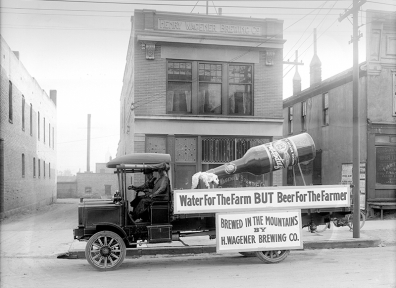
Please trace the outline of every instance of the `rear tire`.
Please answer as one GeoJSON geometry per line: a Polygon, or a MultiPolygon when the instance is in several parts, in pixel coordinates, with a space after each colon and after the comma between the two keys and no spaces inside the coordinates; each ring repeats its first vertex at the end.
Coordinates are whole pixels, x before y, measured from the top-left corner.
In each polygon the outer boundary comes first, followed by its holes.
{"type": "Polygon", "coordinates": [[[126,254],[126,247],[124,242],[122,238],[117,234],[113,232],[109,231],[100,231],[95,234],[91,237],[87,243],[85,251],[85,255],[87,260],[91,266],[100,271],[109,271],[117,269],[122,263],[125,258],[126,254]]]}
{"type": "MultiPolygon", "coordinates": [[[[345,216],[348,222],[347,222],[349,227],[352,232],[353,228],[353,214],[349,214],[345,216]]],[[[364,226],[366,219],[366,218],[365,214],[361,211],[360,212],[360,229],[364,226]]]]}
{"type": "Polygon", "coordinates": [[[259,251],[255,252],[257,257],[265,263],[278,263],[282,261],[289,255],[290,251],[291,250],[273,250],[269,251],[259,251]]]}

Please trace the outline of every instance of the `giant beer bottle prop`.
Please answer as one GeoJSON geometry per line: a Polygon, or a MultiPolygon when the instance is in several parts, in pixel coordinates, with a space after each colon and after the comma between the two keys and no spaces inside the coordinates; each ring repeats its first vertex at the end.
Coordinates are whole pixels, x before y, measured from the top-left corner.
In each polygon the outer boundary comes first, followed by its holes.
{"type": "Polygon", "coordinates": [[[303,133],[298,135],[253,147],[248,150],[242,158],[235,160],[231,162],[207,171],[206,172],[215,174],[219,176],[238,173],[247,172],[257,175],[260,175],[295,165],[302,162],[308,162],[314,159],[316,154],[315,145],[311,136],[307,133],[303,133]]]}

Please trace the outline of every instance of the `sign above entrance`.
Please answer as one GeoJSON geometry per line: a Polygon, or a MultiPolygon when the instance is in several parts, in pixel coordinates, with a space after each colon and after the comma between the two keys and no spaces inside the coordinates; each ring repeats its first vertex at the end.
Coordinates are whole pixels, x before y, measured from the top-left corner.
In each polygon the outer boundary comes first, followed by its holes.
{"type": "Polygon", "coordinates": [[[214,33],[225,34],[229,35],[230,34],[244,35],[261,36],[261,27],[257,26],[247,26],[227,24],[220,24],[196,22],[180,21],[166,20],[158,19],[158,29],[163,30],[182,31],[193,32],[214,33]]]}
{"type": "Polygon", "coordinates": [[[174,190],[174,214],[201,213],[209,213],[237,211],[283,209],[298,208],[303,209],[307,209],[339,207],[350,207],[350,185],[319,185],[317,186],[291,186],[269,187],[254,187],[211,189],[200,189],[178,190],[174,190]]]}

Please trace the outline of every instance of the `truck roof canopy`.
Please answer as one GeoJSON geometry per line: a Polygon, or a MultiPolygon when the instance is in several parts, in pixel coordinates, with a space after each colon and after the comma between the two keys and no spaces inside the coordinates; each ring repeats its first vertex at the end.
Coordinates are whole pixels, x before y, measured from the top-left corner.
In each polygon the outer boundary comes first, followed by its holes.
{"type": "Polygon", "coordinates": [[[138,164],[143,164],[143,166],[152,166],[156,164],[164,163],[168,163],[168,165],[171,161],[171,158],[169,154],[155,153],[134,153],[132,154],[124,155],[116,158],[112,160],[107,163],[107,168],[117,168],[117,166],[122,165],[126,165],[127,166],[131,164],[137,165],[136,168],[142,166],[138,164]]]}

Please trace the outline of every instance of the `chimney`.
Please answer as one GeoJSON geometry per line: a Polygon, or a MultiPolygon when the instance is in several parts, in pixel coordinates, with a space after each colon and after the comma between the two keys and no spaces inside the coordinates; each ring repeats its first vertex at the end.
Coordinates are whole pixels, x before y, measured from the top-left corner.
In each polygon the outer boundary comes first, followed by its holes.
{"type": "Polygon", "coordinates": [[[50,92],[50,98],[53,102],[55,105],[56,107],[57,101],[57,90],[52,90],[48,91],[50,92]]]}
{"type": "Polygon", "coordinates": [[[221,16],[222,16],[222,8],[218,8],[218,15],[221,16]]]}
{"type": "Polygon", "coordinates": [[[19,55],[20,57],[19,52],[19,51],[13,51],[14,54],[19,61],[19,55]]]}
{"type": "Polygon", "coordinates": [[[317,54],[317,45],[316,28],[314,28],[314,54],[310,64],[310,86],[314,86],[316,84],[320,83],[322,79],[321,78],[321,62],[317,54]]]}
{"type": "MultiPolygon", "coordinates": [[[[298,71],[298,65],[294,65],[296,66],[296,70],[293,79],[293,95],[295,95],[301,92],[301,79],[300,75],[298,71]]],[[[298,52],[296,49],[296,57],[295,62],[298,62],[298,52]]]]}
{"type": "Polygon", "coordinates": [[[87,134],[87,172],[90,172],[90,145],[91,123],[91,114],[88,114],[87,127],[88,125],[87,134]]]}

